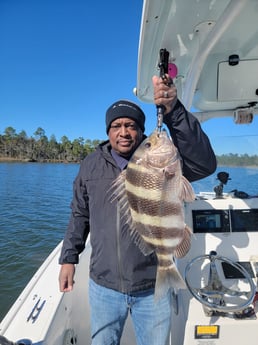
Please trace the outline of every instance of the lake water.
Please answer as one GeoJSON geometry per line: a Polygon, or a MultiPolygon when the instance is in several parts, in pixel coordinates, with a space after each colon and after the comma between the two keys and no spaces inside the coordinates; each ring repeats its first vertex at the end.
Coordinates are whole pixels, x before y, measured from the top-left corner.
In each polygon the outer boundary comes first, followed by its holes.
{"type": "MultiPolygon", "coordinates": [[[[0,283],[0,321],[23,289],[37,269],[54,248],[62,239],[68,222],[70,211],[70,204],[72,196],[72,183],[79,169],[79,164],[1,163],[0,164],[0,283]]],[[[196,193],[203,191],[213,191],[213,187],[217,185],[216,174],[220,171],[227,171],[232,178],[225,187],[223,191],[228,192],[235,189],[254,195],[258,195],[258,169],[250,168],[234,168],[225,167],[217,169],[216,173],[205,179],[192,183],[196,193]]]]}

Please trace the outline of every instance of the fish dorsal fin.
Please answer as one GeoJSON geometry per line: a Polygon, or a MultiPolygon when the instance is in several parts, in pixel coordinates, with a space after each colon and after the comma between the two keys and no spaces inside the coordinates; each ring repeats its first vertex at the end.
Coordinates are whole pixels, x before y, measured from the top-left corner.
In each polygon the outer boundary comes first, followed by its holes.
{"type": "Polygon", "coordinates": [[[191,244],[192,231],[189,226],[185,225],[184,233],[182,241],[179,244],[175,249],[174,254],[175,257],[177,258],[181,258],[185,256],[188,252],[190,250],[191,244]]]}
{"type": "Polygon", "coordinates": [[[182,201],[189,202],[193,201],[195,198],[195,194],[193,190],[192,186],[188,180],[183,176],[181,176],[181,187],[179,195],[179,197],[182,201]]]}

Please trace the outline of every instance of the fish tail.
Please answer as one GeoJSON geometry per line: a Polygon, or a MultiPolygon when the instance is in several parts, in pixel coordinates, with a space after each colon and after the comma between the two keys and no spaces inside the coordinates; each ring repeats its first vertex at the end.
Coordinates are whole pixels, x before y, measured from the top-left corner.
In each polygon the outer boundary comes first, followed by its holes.
{"type": "Polygon", "coordinates": [[[186,289],[186,284],[185,282],[174,263],[172,263],[169,268],[163,268],[158,265],[156,281],[155,290],[155,300],[158,300],[166,294],[171,288],[174,289],[186,289]]]}

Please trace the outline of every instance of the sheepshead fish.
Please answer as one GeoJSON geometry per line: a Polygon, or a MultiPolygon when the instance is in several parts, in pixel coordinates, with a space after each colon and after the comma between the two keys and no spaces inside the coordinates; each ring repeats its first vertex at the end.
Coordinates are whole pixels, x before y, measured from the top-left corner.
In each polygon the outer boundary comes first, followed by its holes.
{"type": "Polygon", "coordinates": [[[164,295],[171,288],[186,288],[185,282],[178,271],[173,259],[185,256],[190,248],[192,230],[184,223],[184,218],[183,201],[193,201],[195,197],[191,184],[188,181],[182,174],[180,157],[177,149],[167,134],[165,130],[160,132],[155,130],[149,137],[145,139],[135,151],[128,164],[127,169],[123,171],[115,181],[113,186],[114,192],[112,199],[117,199],[120,206],[120,212],[126,219],[130,227],[132,236],[135,242],[144,254],[148,255],[155,251],[158,262],[155,290],[155,298],[157,299],[164,295]]]}

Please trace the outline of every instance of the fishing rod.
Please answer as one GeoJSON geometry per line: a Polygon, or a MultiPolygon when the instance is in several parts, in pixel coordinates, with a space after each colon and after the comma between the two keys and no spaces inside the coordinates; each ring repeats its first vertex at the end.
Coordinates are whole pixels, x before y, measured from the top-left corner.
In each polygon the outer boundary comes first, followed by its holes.
{"type": "MultiPolygon", "coordinates": [[[[169,52],[165,49],[160,49],[159,56],[159,60],[158,67],[160,71],[160,76],[165,82],[168,86],[170,83],[171,82],[167,79],[166,74],[168,74],[168,70],[169,52]]],[[[157,105],[157,128],[159,133],[161,132],[163,123],[163,119],[165,110],[165,106],[163,105],[157,105]]]]}

